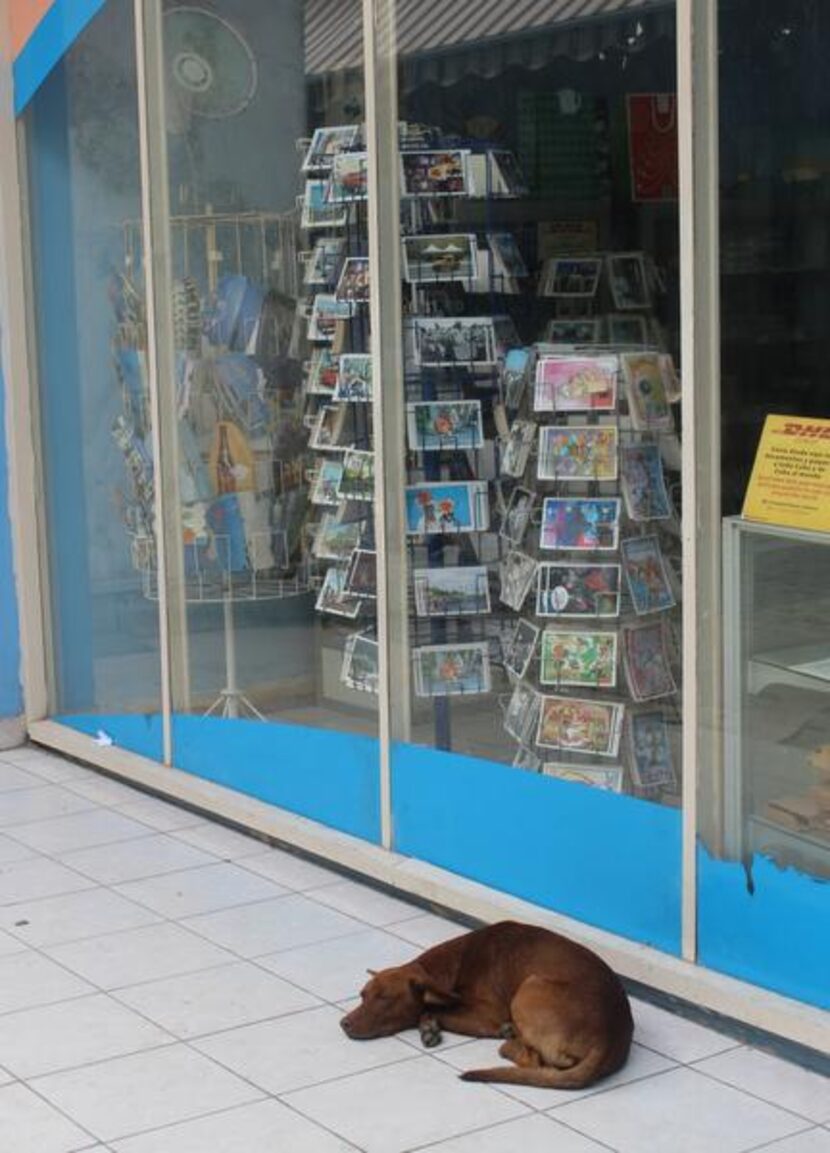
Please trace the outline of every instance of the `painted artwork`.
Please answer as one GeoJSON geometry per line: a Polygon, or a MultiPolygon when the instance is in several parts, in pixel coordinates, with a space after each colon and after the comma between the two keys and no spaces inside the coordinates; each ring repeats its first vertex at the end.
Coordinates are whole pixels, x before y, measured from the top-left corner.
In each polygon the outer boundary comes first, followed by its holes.
{"type": "Polygon", "coordinates": [[[490,670],[487,642],[428,646],[413,649],[416,694],[421,697],[482,694],[490,691],[490,670]]]}
{"type": "Polygon", "coordinates": [[[482,424],[481,402],[477,400],[464,401],[456,400],[440,402],[434,401],[412,403],[407,406],[407,422],[408,444],[411,449],[423,452],[440,451],[448,449],[479,449],[484,443],[482,424]]]}
{"type": "Polygon", "coordinates": [[[667,574],[658,539],[655,534],[627,539],[621,542],[622,566],[635,612],[640,615],[667,610],[674,606],[676,602],[667,574]]]}
{"type": "Polygon", "coordinates": [[[436,482],[408,486],[405,495],[407,534],[453,534],[487,529],[489,522],[489,506],[486,482],[436,482]]]}
{"type": "Polygon", "coordinates": [[[570,697],[544,696],[541,705],[536,743],[540,746],[562,750],[574,753],[613,757],[618,755],[624,714],[624,705],[614,702],[595,701],[570,697]]]}
{"type": "Polygon", "coordinates": [[[661,458],[658,445],[654,443],[622,445],[620,452],[621,491],[627,514],[631,520],[639,522],[665,519],[671,516],[671,506],[666,488],[661,458]]]}
{"type": "Polygon", "coordinates": [[[672,430],[673,424],[663,370],[659,354],[655,352],[621,353],[621,361],[632,422],[637,430],[672,430]]]}
{"type": "Polygon", "coordinates": [[[547,356],[541,355],[536,366],[534,401],[534,410],[538,412],[568,413],[573,412],[614,412],[617,404],[617,379],[619,363],[616,356],[547,356]]]}
{"type": "Polygon", "coordinates": [[[628,737],[631,775],[636,784],[645,791],[675,784],[675,775],[668,729],[661,709],[632,712],[629,718],[628,737]]]}
{"type": "Polygon", "coordinates": [[[542,634],[540,657],[540,683],[559,687],[574,686],[579,687],[612,688],[616,686],[617,650],[617,634],[613,632],[566,631],[546,628],[542,634]]]}
{"type": "Polygon", "coordinates": [[[619,617],[621,569],[619,564],[588,565],[584,564],[564,565],[556,563],[542,562],[538,567],[536,615],[546,617],[579,618],[589,617],[604,618],[614,618],[619,617]]]}
{"type": "Polygon", "coordinates": [[[423,617],[443,617],[485,614],[490,612],[490,600],[487,567],[474,565],[413,570],[413,588],[417,615],[423,617]]]}
{"type": "Polygon", "coordinates": [[[588,426],[566,425],[558,426],[548,425],[540,428],[537,467],[538,478],[542,480],[554,480],[562,482],[587,481],[611,481],[617,479],[618,467],[618,431],[615,425],[600,425],[588,426]]]}
{"type": "Polygon", "coordinates": [[[544,550],[604,551],[616,549],[618,544],[620,503],[619,498],[600,499],[596,498],[566,499],[562,498],[546,498],[543,503],[542,523],[540,537],[540,548],[544,550]]]}
{"type": "Polygon", "coordinates": [[[621,637],[623,664],[630,693],[634,700],[639,702],[651,700],[674,694],[677,690],[671,667],[666,624],[662,617],[653,622],[623,625],[621,637]]]}

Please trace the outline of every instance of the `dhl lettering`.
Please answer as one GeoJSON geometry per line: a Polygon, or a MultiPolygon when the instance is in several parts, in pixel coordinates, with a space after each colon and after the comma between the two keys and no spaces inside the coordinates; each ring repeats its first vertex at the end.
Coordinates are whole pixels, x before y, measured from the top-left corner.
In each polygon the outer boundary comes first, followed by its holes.
{"type": "Polygon", "coordinates": [[[830,428],[826,425],[805,424],[800,422],[787,422],[781,430],[781,435],[803,438],[830,439],[830,428]]]}

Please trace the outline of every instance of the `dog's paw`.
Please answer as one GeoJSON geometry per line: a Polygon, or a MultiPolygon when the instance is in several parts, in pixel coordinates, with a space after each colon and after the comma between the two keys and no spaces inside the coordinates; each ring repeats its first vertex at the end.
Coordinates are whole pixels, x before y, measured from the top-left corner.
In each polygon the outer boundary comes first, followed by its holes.
{"type": "Polygon", "coordinates": [[[516,1033],[511,1022],[506,1022],[500,1026],[498,1037],[505,1040],[510,1040],[516,1038],[516,1033]]]}
{"type": "Polygon", "coordinates": [[[421,1040],[424,1046],[428,1048],[437,1046],[442,1041],[442,1035],[440,1027],[435,1018],[424,1018],[419,1025],[419,1031],[421,1040]]]}

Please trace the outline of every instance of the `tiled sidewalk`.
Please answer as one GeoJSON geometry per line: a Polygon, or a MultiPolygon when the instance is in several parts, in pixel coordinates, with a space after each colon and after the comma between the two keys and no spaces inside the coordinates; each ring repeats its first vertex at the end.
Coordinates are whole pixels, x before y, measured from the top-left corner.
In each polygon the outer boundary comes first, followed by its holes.
{"type": "Polygon", "coordinates": [[[28,749],[0,754],[0,1152],[5,1153],[69,1153],[80,1149],[123,1153],[389,1153],[426,1149],[441,1153],[736,1153],[763,1148],[773,1153],[830,1153],[830,1081],[644,1003],[635,1002],[636,1042],[627,1068],[592,1091],[575,1093],[461,1083],[456,1071],[494,1062],[497,1043],[446,1037],[440,1049],[424,1052],[415,1034],[359,1044],[345,1039],[337,1022],[365,978],[364,969],[407,960],[425,946],[459,932],[457,925],[40,751],[28,749]]]}

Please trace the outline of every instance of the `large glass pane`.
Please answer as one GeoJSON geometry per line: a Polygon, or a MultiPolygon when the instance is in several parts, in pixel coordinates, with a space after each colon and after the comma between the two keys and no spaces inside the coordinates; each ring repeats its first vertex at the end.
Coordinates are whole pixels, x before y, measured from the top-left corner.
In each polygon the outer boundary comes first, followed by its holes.
{"type": "Polygon", "coordinates": [[[153,475],[141,261],[139,148],[134,33],[131,4],[109,3],[99,13],[49,75],[29,105],[25,117],[29,181],[37,371],[39,376],[51,636],[51,711],[69,722],[139,751],[160,755],[158,610],[135,566],[137,541],[153,522],[153,475]]]}
{"type": "Polygon", "coordinates": [[[720,65],[721,426],[724,606],[724,707],[722,776],[705,772],[700,882],[700,956],[706,963],[803,999],[830,1006],[830,883],[830,491],[825,449],[830,433],[830,391],[827,380],[830,334],[826,321],[830,290],[828,142],[830,98],[821,80],[830,43],[830,11],[825,4],[782,0],[721,0],[719,5],[720,65]],[[762,449],[759,441],[767,418],[771,418],[762,449]],[[760,472],[750,481],[756,454],[760,472]]]}
{"type": "Polygon", "coordinates": [[[676,950],[679,938],[680,664],[680,457],[677,366],[679,326],[676,84],[674,7],[671,3],[482,5],[465,0],[440,10],[423,0],[393,3],[398,56],[404,377],[399,383],[404,444],[388,444],[386,452],[406,452],[405,541],[411,660],[411,731],[396,749],[393,790],[398,847],[619,932],[676,950]]]}

